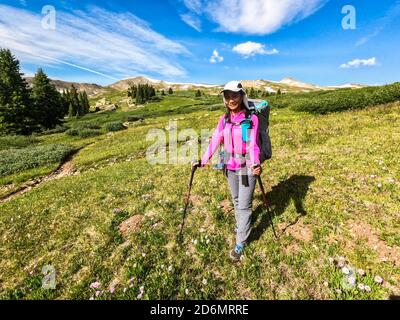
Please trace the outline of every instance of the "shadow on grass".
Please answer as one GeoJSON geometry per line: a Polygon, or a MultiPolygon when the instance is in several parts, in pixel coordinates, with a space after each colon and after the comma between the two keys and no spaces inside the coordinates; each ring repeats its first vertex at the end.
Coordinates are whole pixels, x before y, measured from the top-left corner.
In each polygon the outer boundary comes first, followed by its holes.
{"type": "MultiPolygon", "coordinates": [[[[304,217],[307,213],[303,205],[303,201],[307,193],[310,184],[314,181],[316,177],[300,175],[294,175],[288,179],[279,183],[278,185],[272,187],[271,191],[267,193],[267,198],[270,204],[270,211],[272,220],[275,216],[279,216],[283,214],[290,203],[293,200],[298,216],[295,220],[286,226],[280,233],[284,233],[287,228],[296,224],[303,215],[304,217]]],[[[263,205],[260,205],[254,210],[252,219],[253,225],[253,229],[248,243],[259,240],[262,235],[270,225],[270,219],[263,205]],[[261,221],[254,227],[254,223],[261,214],[261,221]]],[[[262,194],[256,196],[262,200],[262,194]]]]}

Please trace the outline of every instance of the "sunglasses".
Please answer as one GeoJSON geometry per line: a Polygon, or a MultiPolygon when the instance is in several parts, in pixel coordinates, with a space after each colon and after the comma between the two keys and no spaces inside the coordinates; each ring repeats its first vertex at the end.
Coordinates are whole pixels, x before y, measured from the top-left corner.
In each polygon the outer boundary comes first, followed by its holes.
{"type": "Polygon", "coordinates": [[[224,98],[227,100],[231,100],[229,99],[235,100],[237,99],[242,95],[238,92],[224,92],[224,98]]]}

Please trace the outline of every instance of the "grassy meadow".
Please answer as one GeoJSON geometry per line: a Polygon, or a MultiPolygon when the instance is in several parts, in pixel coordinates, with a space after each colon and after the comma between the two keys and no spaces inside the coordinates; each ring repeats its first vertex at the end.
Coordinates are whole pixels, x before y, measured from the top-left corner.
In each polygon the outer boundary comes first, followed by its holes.
{"type": "Polygon", "coordinates": [[[234,228],[235,222],[228,186],[223,174],[209,167],[196,171],[191,201],[185,222],[182,245],[175,240],[182,220],[182,210],[190,176],[191,165],[150,165],[146,159],[146,150],[153,142],[145,140],[148,130],[156,128],[166,131],[170,119],[178,121],[178,130],[192,128],[198,132],[202,129],[213,129],[224,110],[219,96],[194,97],[194,92],[178,92],[157,103],[131,107],[124,101],[127,93],[114,91],[91,99],[92,105],[105,96],[120,107],[117,111],[89,114],[78,119],[68,119],[62,132],[26,137],[0,137],[0,231],[0,299],[387,299],[400,293],[400,102],[395,102],[361,109],[321,115],[294,110],[290,105],[271,109],[270,129],[274,155],[263,167],[262,177],[271,205],[274,225],[279,238],[275,240],[262,204],[261,191],[255,188],[253,233],[243,261],[234,265],[228,257],[235,242],[234,228]],[[72,163],[74,173],[39,183],[31,189],[8,199],[9,194],[22,188],[30,181],[50,174],[68,159],[72,163]],[[55,268],[56,289],[42,289],[43,269],[47,264],[55,268]],[[127,129],[116,131],[107,130],[109,122],[126,122],[128,117],[138,117],[144,119],[129,124],[127,129]],[[134,226],[127,232],[121,232],[121,228],[128,220],[134,226]],[[32,162],[35,151],[41,153],[40,161],[32,162]],[[79,134],[68,131],[75,128],[79,134]]]}

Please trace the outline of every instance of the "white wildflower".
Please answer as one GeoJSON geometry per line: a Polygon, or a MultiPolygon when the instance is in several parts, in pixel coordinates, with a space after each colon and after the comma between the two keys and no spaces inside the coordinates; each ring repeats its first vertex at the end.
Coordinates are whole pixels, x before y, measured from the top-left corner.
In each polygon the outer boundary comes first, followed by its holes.
{"type": "Polygon", "coordinates": [[[383,279],[379,276],[375,276],[374,279],[374,280],[376,283],[381,284],[383,283],[383,279]]]}
{"type": "Polygon", "coordinates": [[[362,269],[358,269],[357,271],[360,276],[364,276],[365,275],[365,271],[362,269]]]}

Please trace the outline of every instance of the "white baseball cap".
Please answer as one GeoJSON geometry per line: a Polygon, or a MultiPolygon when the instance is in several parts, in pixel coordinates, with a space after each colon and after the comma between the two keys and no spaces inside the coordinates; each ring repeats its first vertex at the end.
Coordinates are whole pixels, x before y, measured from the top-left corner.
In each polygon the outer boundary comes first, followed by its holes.
{"type": "MultiPolygon", "coordinates": [[[[225,91],[242,92],[243,92],[243,102],[247,109],[249,109],[249,107],[247,95],[242,85],[239,81],[230,81],[225,85],[223,90],[219,93],[221,94],[225,91]]],[[[223,96],[224,102],[226,104],[225,96],[224,98],[223,96]]]]}
{"type": "Polygon", "coordinates": [[[238,81],[230,81],[225,85],[223,90],[219,93],[223,93],[225,91],[229,91],[238,92],[242,91],[245,95],[246,94],[245,90],[243,88],[242,84],[238,81]]]}

